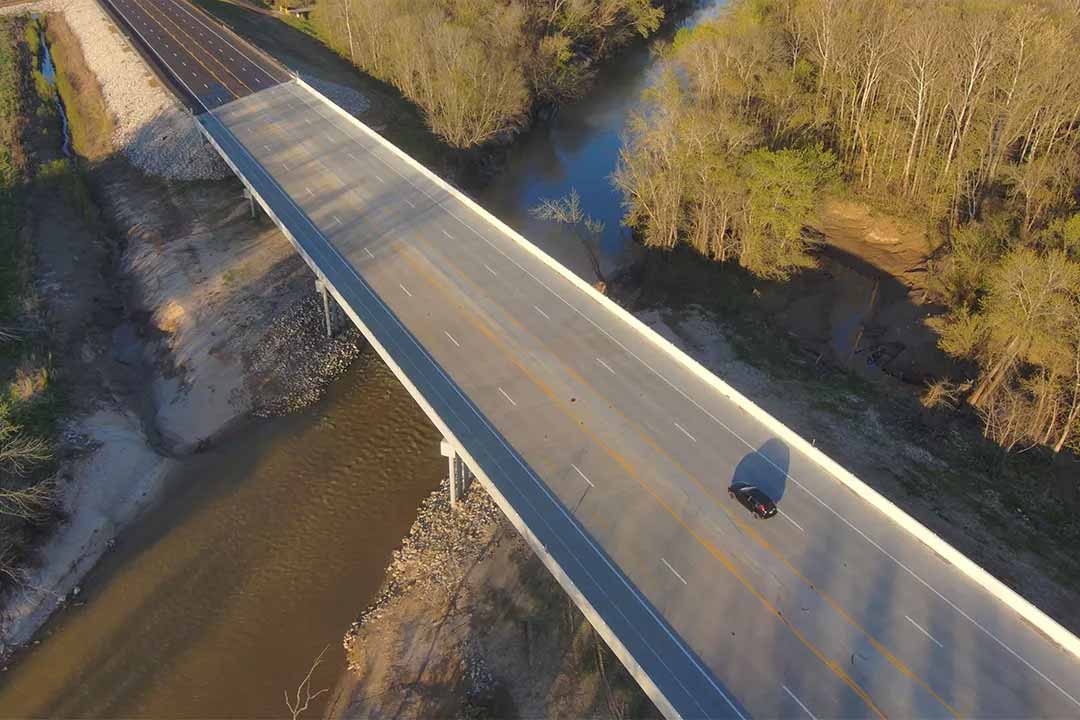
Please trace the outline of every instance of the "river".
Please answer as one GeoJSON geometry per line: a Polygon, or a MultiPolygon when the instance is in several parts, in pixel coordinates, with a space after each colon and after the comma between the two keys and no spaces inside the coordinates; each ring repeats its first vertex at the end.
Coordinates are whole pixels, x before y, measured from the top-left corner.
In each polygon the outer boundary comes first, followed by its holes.
{"type": "MultiPolygon", "coordinates": [[[[345,667],[340,641],[348,625],[379,588],[391,553],[412,524],[418,505],[445,473],[436,431],[386,367],[369,351],[312,407],[296,415],[248,424],[183,465],[164,501],[129,531],[86,579],[78,607],[70,607],[48,624],[39,640],[0,675],[0,716],[265,717],[285,714],[282,692],[297,685],[323,647],[329,649],[312,679],[313,688],[332,687],[345,667]]],[[[606,272],[619,264],[630,243],[619,225],[621,199],[608,180],[618,158],[621,132],[653,70],[651,43],[639,43],[626,50],[600,73],[594,91],[535,127],[509,150],[505,166],[478,199],[489,209],[579,272],[588,273],[587,255],[564,229],[529,217],[529,209],[545,198],[558,198],[576,188],[589,215],[606,224],[599,253],[606,272]]],[[[680,24],[694,23],[719,5],[711,1],[680,24]]],[[[310,708],[309,717],[321,713],[326,694],[310,708]]]]}

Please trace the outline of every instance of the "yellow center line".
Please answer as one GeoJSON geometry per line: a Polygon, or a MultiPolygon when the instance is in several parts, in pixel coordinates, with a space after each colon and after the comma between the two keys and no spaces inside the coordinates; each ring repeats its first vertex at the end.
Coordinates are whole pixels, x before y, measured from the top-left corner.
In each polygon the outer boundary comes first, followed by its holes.
{"type": "MultiPolygon", "coordinates": [[[[827,667],[855,692],[878,717],[884,720],[886,716],[875,704],[869,694],[834,661],[827,656],[744,576],[732,560],[707,539],[702,537],[646,482],[641,478],[632,464],[588,429],[585,424],[554,391],[523,364],[484,322],[466,312],[464,318],[495,345],[565,415],[595,444],[602,449],[620,466],[692,537],[729,571],[766,609],[776,617],[827,667]]],[[[453,300],[453,295],[419,263],[401,252],[401,243],[394,243],[392,250],[416,271],[428,284],[449,300],[453,300]]]]}
{"type": "MultiPolygon", "coordinates": [[[[655,451],[664,457],[689,479],[722,511],[742,530],[753,538],[761,547],[769,552],[789,569],[809,588],[821,597],[850,625],[867,638],[871,645],[899,671],[922,687],[955,717],[961,717],[960,712],[945,700],[916,673],[848,613],[837,601],[806,577],[774,546],[734,511],[693,473],[661,446],[634,420],[629,417],[614,403],[608,402],[608,408],[613,411],[637,433],[639,437],[655,451]]],[[[573,368],[564,363],[558,355],[540,338],[523,326],[511,312],[503,313],[515,327],[530,337],[552,356],[569,375],[600,398],[605,397],[573,368]]],[[[477,293],[494,301],[490,294],[486,292],[453,263],[447,260],[443,265],[450,268],[477,293]]]]}
{"type": "MultiPolygon", "coordinates": [[[[177,43],[179,47],[186,50],[188,46],[170,30],[164,24],[158,16],[150,13],[139,0],[132,0],[136,5],[177,43]]],[[[195,53],[188,50],[188,54],[224,87],[231,93],[235,94],[220,76],[212,70],[195,53]]],[[[196,38],[186,31],[173,19],[162,13],[175,27],[190,38],[192,42],[202,50],[206,50],[196,38]]],[[[251,87],[233,73],[227,66],[213,58],[212,54],[206,53],[210,57],[238,82],[250,91],[255,92],[251,87]]]]}

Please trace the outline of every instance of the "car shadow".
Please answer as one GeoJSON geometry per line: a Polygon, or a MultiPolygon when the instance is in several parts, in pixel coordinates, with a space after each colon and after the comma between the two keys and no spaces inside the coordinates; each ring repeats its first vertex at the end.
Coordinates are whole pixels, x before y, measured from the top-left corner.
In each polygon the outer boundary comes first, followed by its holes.
{"type": "Polygon", "coordinates": [[[768,495],[775,503],[779,504],[786,491],[790,454],[787,444],[773,437],[756,450],[746,455],[736,467],[732,480],[732,485],[743,483],[756,486],[768,495]]]}

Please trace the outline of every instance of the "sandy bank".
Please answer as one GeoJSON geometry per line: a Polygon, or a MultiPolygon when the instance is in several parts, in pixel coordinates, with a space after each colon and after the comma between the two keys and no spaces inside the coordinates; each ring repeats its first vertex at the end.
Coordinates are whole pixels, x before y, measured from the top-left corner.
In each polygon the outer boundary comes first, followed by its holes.
{"type": "MultiPolygon", "coordinates": [[[[275,415],[307,405],[359,354],[361,337],[353,327],[341,327],[333,339],[327,339],[309,270],[266,217],[251,218],[238,181],[175,181],[217,175],[216,162],[189,120],[91,0],[47,1],[14,9],[61,12],[82,46],[67,53],[94,71],[107,106],[115,116],[117,131],[106,143],[113,151],[89,166],[86,177],[102,218],[101,223],[85,223],[57,189],[36,194],[29,224],[38,259],[36,274],[47,304],[48,333],[73,404],[62,434],[56,475],[64,521],[40,546],[34,566],[26,569],[20,587],[6,598],[0,622],[0,659],[28,640],[49,616],[78,593],[78,582],[123,530],[160,496],[168,475],[182,463],[183,456],[207,446],[227,428],[251,414],[275,415]]],[[[355,108],[365,106],[362,98],[353,98],[355,108]]]]}

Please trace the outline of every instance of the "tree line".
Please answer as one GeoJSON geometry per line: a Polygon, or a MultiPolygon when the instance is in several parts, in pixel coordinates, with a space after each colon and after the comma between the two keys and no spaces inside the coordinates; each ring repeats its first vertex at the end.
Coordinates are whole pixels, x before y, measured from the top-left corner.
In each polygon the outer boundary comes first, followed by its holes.
{"type": "Polygon", "coordinates": [[[327,44],[364,71],[398,88],[403,95],[421,108],[432,130],[453,147],[470,148],[521,128],[537,104],[560,102],[581,95],[594,73],[596,63],[635,36],[647,36],[658,29],[667,9],[686,2],[677,0],[320,0],[312,15],[312,25],[327,44]]]}
{"type": "Polygon", "coordinates": [[[949,310],[935,321],[945,352],[972,363],[977,372],[965,398],[984,417],[987,435],[1011,450],[1040,445],[1080,449],[1080,131],[1080,67],[1074,57],[1080,44],[1080,4],[1075,0],[900,0],[734,0],[721,17],[679,34],[665,53],[662,78],[646,94],[644,109],[633,119],[615,180],[625,195],[626,221],[650,247],[670,248],[683,242],[712,260],[737,262],[758,276],[781,279],[815,264],[808,232],[823,195],[834,189],[856,194],[879,207],[924,219],[943,243],[930,261],[932,289],[949,310]]]}

